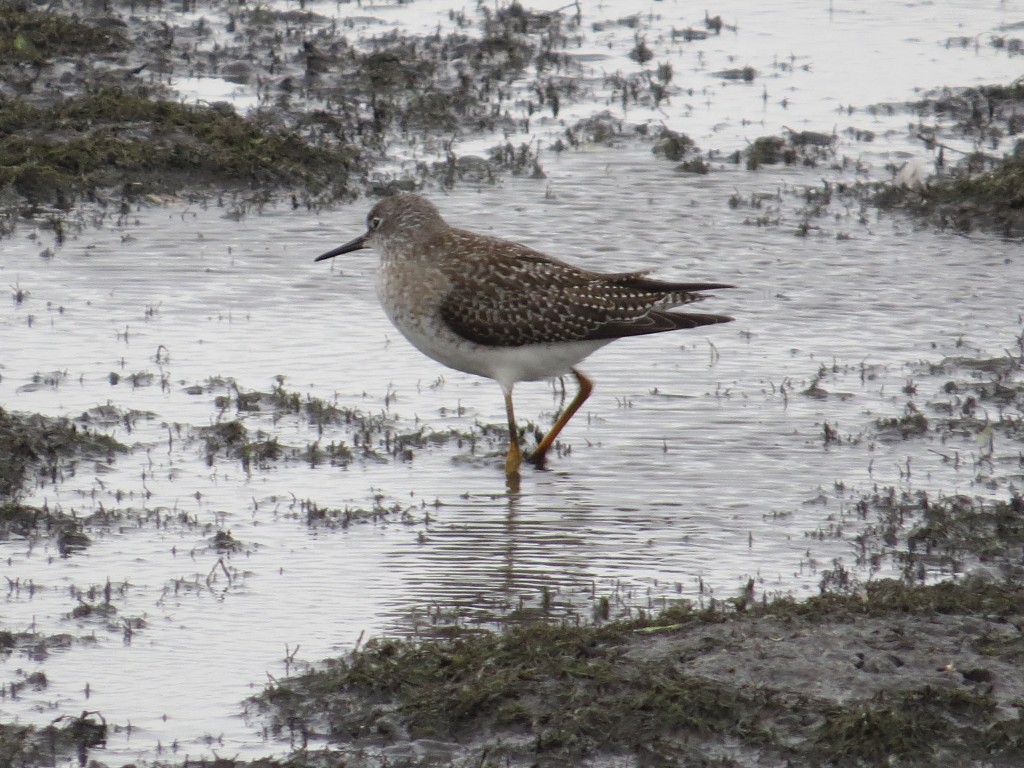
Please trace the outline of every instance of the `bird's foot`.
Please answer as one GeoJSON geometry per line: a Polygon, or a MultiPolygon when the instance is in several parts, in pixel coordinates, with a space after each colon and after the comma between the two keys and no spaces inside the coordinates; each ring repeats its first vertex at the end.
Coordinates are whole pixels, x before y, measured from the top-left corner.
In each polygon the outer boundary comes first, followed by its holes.
{"type": "Polygon", "coordinates": [[[513,440],[510,445],[505,464],[505,473],[507,477],[518,477],[520,473],[520,469],[522,462],[522,454],[517,441],[513,440]]]}
{"type": "Polygon", "coordinates": [[[535,451],[526,459],[535,467],[542,470],[546,468],[546,461],[547,451],[535,451]]]}

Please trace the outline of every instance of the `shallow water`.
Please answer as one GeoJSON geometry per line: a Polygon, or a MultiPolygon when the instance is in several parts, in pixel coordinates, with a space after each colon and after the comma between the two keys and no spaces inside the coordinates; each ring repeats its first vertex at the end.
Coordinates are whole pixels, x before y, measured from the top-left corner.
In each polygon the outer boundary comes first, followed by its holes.
{"type": "MultiPolygon", "coordinates": [[[[845,500],[876,485],[984,495],[992,490],[971,464],[946,464],[928,441],[888,443],[871,437],[874,418],[902,414],[907,378],[919,380],[918,403],[936,395],[944,380],[920,375],[914,363],[977,350],[999,356],[1021,331],[1024,273],[1019,244],[936,232],[902,219],[834,207],[798,238],[801,199],[789,190],[886,174],[915,145],[904,137],[908,115],[839,117],[836,106],[914,98],[913,87],[1008,81],[1017,62],[989,48],[946,48],[946,37],[988,34],[1017,9],[1005,3],[978,10],[971,4],[772,9],[735,2],[715,11],[741,26],[698,50],[681,46],[675,76],[693,82],[695,97],[673,99],[669,125],[726,152],[781,125],[827,131],[851,123],[879,132],[870,145],[842,140],[840,153],[861,157],[868,173],[770,167],[754,174],[726,165],[704,178],[682,177],[644,145],[542,155],[547,180],[508,179],[499,185],[431,193],[450,223],[518,240],[594,269],[654,268],[659,276],[731,281],[705,308],[736,315],[735,323],[696,332],[618,342],[598,352],[581,367],[597,382],[594,395],[563,435],[572,453],[551,457],[549,472],[526,471],[519,494],[507,494],[499,454],[484,459],[453,443],[415,450],[412,461],[358,460],[344,469],[285,462],[247,474],[236,460],[205,461],[202,445],[186,442],[173,425],[205,426],[218,420],[217,386],[193,395],[185,387],[229,376],[243,389],[269,391],[281,375],[287,389],[393,417],[397,432],[463,430],[505,419],[497,385],[441,368],[418,354],[390,327],[374,300],[370,252],[315,265],[311,258],[362,231],[366,202],[321,215],[280,208],[236,222],[221,210],[175,205],[141,210],[121,225],[108,220],[57,247],[48,234],[23,228],[3,245],[0,278],[30,294],[0,307],[2,408],[74,417],[104,403],[155,414],[111,433],[137,449],[108,468],[80,465],[76,473],[25,498],[85,516],[106,508],[130,512],[124,526],[92,531],[93,546],[64,560],[51,544],[0,541],[4,575],[16,582],[0,607],[4,628],[95,637],[40,661],[16,654],[0,661],[7,682],[40,668],[50,685],[0,702],[0,718],[40,724],[93,709],[121,728],[98,758],[108,762],[284,751],[239,716],[241,699],[289,671],[285,656],[311,662],[352,648],[363,634],[415,632],[439,615],[473,622],[522,606],[589,611],[594,598],[609,597],[613,615],[681,598],[734,597],[754,578],[756,593],[809,595],[837,557],[853,568],[856,525],[844,519],[845,500]],[[333,508],[399,507],[408,513],[335,530],[307,527],[301,500],[333,508]],[[726,84],[708,74],[727,66],[765,67],[790,55],[814,65],[770,78],[768,107],[761,103],[762,84],[726,84]],[[71,620],[74,592],[112,581],[116,619],[71,620]],[[230,583],[208,541],[225,528],[246,547],[226,560],[230,583]],[[780,226],[750,225],[765,210],[727,204],[766,192],[780,226]],[[820,400],[801,395],[822,366],[835,367],[821,386],[851,395],[820,400]],[[111,374],[154,373],[152,385],[110,384],[111,374]],[[862,442],[825,446],[824,422],[862,442]],[[126,642],[121,618],[144,617],[146,624],[126,642]],[[61,372],[59,385],[33,383],[34,375],[61,372]]],[[[528,383],[515,392],[519,418],[545,425],[561,402],[558,387],[528,383]]],[[[250,413],[245,423],[299,447],[318,438],[303,420],[250,413]]],[[[669,20],[672,3],[656,3],[658,35],[701,19],[669,20]]],[[[609,3],[585,18],[614,19],[628,12],[609,3]]],[[[345,428],[330,428],[323,440],[352,440],[345,428]]],[[[589,51],[605,50],[603,35],[588,33],[589,51]]],[[[362,14],[386,16],[396,9],[364,7],[362,14]]],[[[430,3],[417,16],[431,29],[430,3]]],[[[968,457],[977,445],[953,445],[968,457]]]]}

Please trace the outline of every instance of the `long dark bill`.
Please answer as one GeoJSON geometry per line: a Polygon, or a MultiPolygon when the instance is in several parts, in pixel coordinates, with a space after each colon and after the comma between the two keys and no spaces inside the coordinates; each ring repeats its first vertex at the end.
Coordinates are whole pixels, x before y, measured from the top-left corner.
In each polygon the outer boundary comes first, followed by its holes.
{"type": "Polygon", "coordinates": [[[317,257],[314,261],[318,262],[324,260],[367,247],[366,242],[369,233],[360,236],[340,246],[317,257]]]}

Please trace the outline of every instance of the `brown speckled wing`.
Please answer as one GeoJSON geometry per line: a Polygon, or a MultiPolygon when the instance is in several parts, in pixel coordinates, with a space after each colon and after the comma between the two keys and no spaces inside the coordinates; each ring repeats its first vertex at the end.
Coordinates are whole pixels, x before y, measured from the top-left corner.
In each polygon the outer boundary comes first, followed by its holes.
{"type": "Polygon", "coordinates": [[[470,341],[487,346],[520,346],[529,344],[605,340],[731,321],[728,316],[672,312],[667,309],[702,299],[699,291],[730,287],[715,283],[669,283],[650,279],[642,273],[598,274],[574,267],[517,244],[454,230],[444,250],[459,252],[459,259],[447,259],[439,252],[452,287],[439,306],[442,319],[454,333],[470,341]]]}

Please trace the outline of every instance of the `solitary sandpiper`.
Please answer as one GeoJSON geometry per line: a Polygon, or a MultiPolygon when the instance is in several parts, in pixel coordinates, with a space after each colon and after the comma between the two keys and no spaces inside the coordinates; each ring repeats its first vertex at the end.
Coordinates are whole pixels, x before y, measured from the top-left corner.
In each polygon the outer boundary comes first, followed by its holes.
{"type": "Polygon", "coordinates": [[[450,368],[496,380],[502,386],[511,440],[504,468],[508,477],[518,477],[522,457],[511,397],[515,382],[547,379],[571,372],[578,381],[579,391],[528,459],[539,468],[560,432],[592,392],[592,382],[574,366],[599,348],[619,338],[701,326],[732,321],[730,316],[677,312],[670,309],[703,299],[702,291],[732,287],[723,283],[677,283],[649,279],[644,271],[603,274],[579,268],[520,244],[450,227],[429,200],[412,193],[383,198],[368,214],[366,233],[316,258],[316,262],[370,246],[380,254],[377,295],[390,320],[419,351],[450,368]]]}

